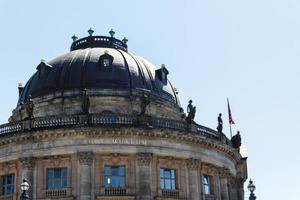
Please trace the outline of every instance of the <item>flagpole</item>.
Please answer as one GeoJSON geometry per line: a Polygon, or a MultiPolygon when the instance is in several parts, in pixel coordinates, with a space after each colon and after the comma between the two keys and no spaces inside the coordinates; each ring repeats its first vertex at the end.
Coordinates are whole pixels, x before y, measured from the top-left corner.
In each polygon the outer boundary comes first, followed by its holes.
{"type": "MultiPolygon", "coordinates": [[[[230,138],[232,138],[232,129],[230,120],[229,119],[230,131],[230,138]]],[[[228,112],[228,116],[230,111],[229,108],[229,99],[227,96],[227,100],[228,112]]],[[[230,114],[231,114],[231,113],[230,112],[230,114]]]]}

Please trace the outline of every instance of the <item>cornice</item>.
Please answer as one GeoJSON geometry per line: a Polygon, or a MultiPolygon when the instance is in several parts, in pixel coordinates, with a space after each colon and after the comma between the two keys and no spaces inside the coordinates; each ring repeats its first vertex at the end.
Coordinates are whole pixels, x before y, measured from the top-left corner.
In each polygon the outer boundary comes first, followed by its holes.
{"type": "Polygon", "coordinates": [[[221,153],[232,160],[236,164],[240,162],[241,157],[237,150],[228,145],[214,139],[208,138],[202,135],[198,135],[193,133],[179,131],[166,129],[157,129],[125,127],[110,127],[112,128],[104,127],[75,127],[70,128],[50,129],[45,130],[31,131],[15,134],[10,135],[6,137],[0,138],[0,147],[2,147],[13,144],[22,144],[32,142],[40,143],[44,141],[54,141],[58,138],[62,137],[66,137],[83,136],[94,138],[113,137],[138,137],[142,139],[157,139],[166,140],[183,144],[194,145],[198,146],[221,153]]]}

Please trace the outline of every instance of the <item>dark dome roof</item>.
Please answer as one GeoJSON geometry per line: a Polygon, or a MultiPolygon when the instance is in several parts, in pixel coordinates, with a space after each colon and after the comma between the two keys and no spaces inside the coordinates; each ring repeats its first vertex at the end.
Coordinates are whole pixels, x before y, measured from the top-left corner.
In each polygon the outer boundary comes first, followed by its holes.
{"type": "Polygon", "coordinates": [[[63,91],[81,89],[117,89],[133,91],[134,90],[147,90],[152,94],[166,100],[178,104],[176,93],[170,83],[167,79],[168,71],[163,65],[159,70],[153,65],[143,58],[127,52],[127,45],[123,42],[112,37],[98,36],[90,36],[73,42],[71,48],[71,52],[56,58],[48,62],[43,61],[37,66],[37,71],[30,79],[25,86],[20,95],[18,104],[25,102],[30,94],[34,98],[59,91],[63,91]]]}

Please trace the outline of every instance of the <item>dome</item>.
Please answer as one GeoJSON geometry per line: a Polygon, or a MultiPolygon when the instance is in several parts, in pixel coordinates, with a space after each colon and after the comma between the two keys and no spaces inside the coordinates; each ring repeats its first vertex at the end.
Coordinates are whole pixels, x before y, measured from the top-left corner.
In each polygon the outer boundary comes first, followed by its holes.
{"type": "Polygon", "coordinates": [[[18,105],[25,103],[30,95],[34,98],[57,92],[62,92],[72,90],[97,89],[115,89],[128,91],[131,95],[136,91],[140,91],[147,92],[154,96],[163,100],[178,104],[178,101],[173,87],[167,78],[168,72],[164,65],[158,69],[144,58],[135,55],[127,51],[126,39],[121,41],[113,37],[99,36],[90,36],[77,40],[76,36],[71,46],[71,51],[48,62],[42,60],[37,67],[37,71],[30,79],[22,90],[19,98],[18,105]]]}

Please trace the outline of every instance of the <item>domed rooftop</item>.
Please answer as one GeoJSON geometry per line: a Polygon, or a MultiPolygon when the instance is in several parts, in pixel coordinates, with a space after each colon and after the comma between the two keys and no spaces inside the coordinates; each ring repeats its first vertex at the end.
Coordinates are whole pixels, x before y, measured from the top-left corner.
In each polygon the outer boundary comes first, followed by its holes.
{"type": "Polygon", "coordinates": [[[131,93],[135,91],[142,91],[147,92],[156,97],[166,101],[178,104],[175,90],[167,78],[169,72],[163,64],[159,69],[145,59],[141,57],[128,52],[127,47],[127,40],[125,37],[122,41],[114,38],[114,31],[110,31],[110,37],[104,36],[93,36],[94,31],[89,29],[89,36],[79,39],[75,35],[72,37],[73,41],[71,47],[71,51],[48,62],[42,60],[37,67],[37,72],[30,78],[25,87],[21,89],[18,105],[25,103],[30,95],[32,98],[39,97],[57,92],[62,92],[72,90],[97,89],[125,90],[131,93]]]}

